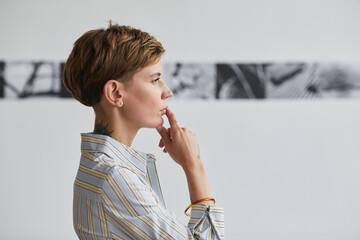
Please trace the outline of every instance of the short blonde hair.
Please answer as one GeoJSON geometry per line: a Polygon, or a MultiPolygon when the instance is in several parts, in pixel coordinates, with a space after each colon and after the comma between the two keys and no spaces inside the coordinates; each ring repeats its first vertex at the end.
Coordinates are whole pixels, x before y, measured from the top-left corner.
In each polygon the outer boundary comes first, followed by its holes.
{"type": "Polygon", "coordinates": [[[145,32],[128,26],[111,25],[106,29],[91,30],[82,35],[74,44],[71,54],[66,62],[62,79],[65,86],[72,95],[76,99],[86,106],[93,106],[99,102],[103,93],[103,88],[106,82],[111,79],[126,82],[130,80],[136,71],[157,61],[165,51],[161,43],[152,36],[145,32]]]}

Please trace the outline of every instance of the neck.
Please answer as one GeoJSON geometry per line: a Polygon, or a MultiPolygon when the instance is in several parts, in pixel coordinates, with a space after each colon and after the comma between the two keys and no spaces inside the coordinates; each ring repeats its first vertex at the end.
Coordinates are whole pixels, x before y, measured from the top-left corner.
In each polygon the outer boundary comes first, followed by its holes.
{"type": "Polygon", "coordinates": [[[96,114],[95,120],[94,133],[99,134],[105,135],[109,136],[122,143],[130,147],[139,129],[133,126],[128,126],[128,125],[124,119],[122,119],[120,115],[116,114],[106,114],[103,112],[99,113],[98,111],[96,114]]]}

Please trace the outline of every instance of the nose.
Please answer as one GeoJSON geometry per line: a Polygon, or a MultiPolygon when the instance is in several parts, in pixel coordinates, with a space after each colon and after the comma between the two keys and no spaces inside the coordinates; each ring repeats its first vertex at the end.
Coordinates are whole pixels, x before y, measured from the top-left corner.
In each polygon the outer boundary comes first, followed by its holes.
{"type": "Polygon", "coordinates": [[[164,84],[164,86],[162,94],[162,98],[165,99],[166,99],[173,96],[173,94],[171,90],[170,90],[166,84],[164,84]]]}

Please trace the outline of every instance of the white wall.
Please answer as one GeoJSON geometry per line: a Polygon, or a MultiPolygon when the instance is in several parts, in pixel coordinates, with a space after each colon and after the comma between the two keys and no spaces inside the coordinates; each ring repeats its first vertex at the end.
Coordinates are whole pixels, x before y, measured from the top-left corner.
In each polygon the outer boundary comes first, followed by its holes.
{"type": "MultiPolygon", "coordinates": [[[[179,122],[198,134],[203,157],[206,162],[213,193],[219,204],[226,208],[227,239],[360,239],[360,100],[288,101],[245,101],[171,101],[170,105],[176,111],[179,122]]],[[[360,61],[360,2],[356,0],[276,1],[257,0],[237,1],[96,1],[0,0],[0,60],[66,60],[73,43],[85,31],[95,28],[106,27],[108,19],[140,28],[153,34],[163,43],[167,50],[164,61],[227,61],[251,62],[256,61],[360,61]]],[[[76,239],[72,226],[72,185],[79,159],[80,132],[92,131],[93,112],[73,100],[0,100],[0,239],[76,239]]],[[[153,152],[158,158],[158,166],[168,207],[185,223],[186,219],[182,212],[188,201],[185,179],[179,167],[157,149],[158,135],[152,130],[144,129],[133,145],[142,151],[153,152]]]]}

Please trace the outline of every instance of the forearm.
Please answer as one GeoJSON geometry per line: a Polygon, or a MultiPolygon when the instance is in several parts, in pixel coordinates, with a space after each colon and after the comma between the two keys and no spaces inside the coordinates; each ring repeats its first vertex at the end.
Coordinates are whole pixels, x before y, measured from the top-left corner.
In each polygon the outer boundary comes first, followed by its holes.
{"type": "MultiPolygon", "coordinates": [[[[212,197],[209,184],[205,166],[202,160],[200,159],[196,159],[192,164],[187,166],[183,167],[187,180],[190,198],[191,203],[192,202],[205,198],[210,198],[212,197]]],[[[211,205],[214,203],[211,201],[205,201],[204,203],[207,205],[211,205]]]]}

